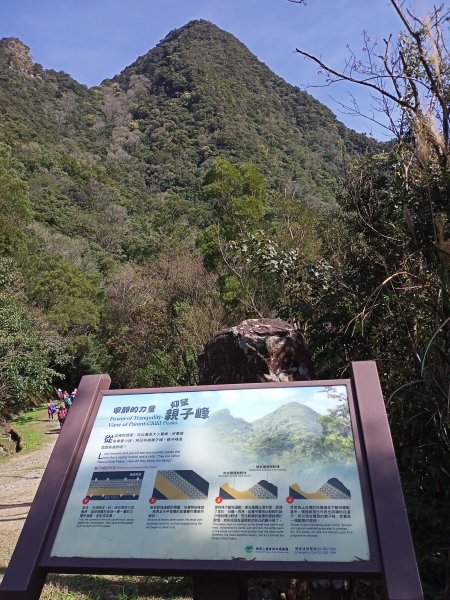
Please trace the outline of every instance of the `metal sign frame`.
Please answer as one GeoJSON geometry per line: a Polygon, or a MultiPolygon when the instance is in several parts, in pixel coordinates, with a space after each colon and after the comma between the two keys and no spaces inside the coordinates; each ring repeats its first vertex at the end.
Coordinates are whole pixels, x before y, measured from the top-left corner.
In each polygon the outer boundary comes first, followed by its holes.
{"type": "Polygon", "coordinates": [[[47,573],[91,573],[148,575],[153,574],[194,575],[194,598],[205,597],[195,593],[210,576],[240,580],[247,577],[264,576],[339,578],[383,578],[388,600],[422,600],[422,593],[396,461],[376,366],[373,361],[352,363],[352,376],[350,380],[326,380],[302,382],[210,386],[131,390],[109,390],[110,378],[106,375],[84,376],[78,389],[77,400],[67,419],[48,464],[0,589],[0,600],[34,600],[39,598],[47,573]],[[51,556],[51,549],[102,399],[106,395],[228,389],[317,386],[346,385],[348,398],[371,557],[369,561],[346,562],[272,561],[187,560],[111,558],[64,558],[51,556]]]}

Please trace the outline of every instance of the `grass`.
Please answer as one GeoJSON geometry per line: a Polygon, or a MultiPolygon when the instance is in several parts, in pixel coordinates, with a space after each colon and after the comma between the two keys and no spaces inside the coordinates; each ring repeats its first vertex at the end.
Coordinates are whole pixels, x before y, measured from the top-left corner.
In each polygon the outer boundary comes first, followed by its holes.
{"type": "Polygon", "coordinates": [[[70,575],[49,575],[41,596],[41,600],[170,600],[190,600],[192,596],[192,583],[190,578],[176,577],[142,577],[120,576],[70,575]]]}
{"type": "MultiPolygon", "coordinates": [[[[37,408],[15,419],[11,424],[13,428],[18,432],[22,439],[23,448],[21,452],[30,452],[37,449],[49,440],[45,434],[48,429],[48,416],[46,405],[37,408]]],[[[58,421],[55,419],[55,427],[58,427],[58,421]]]]}

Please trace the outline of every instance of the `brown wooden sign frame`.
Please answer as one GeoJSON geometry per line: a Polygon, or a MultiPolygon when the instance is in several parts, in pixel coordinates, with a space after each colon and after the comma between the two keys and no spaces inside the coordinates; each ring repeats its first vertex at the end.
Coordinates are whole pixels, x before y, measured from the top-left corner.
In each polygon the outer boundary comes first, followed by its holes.
{"type": "Polygon", "coordinates": [[[0,589],[0,600],[34,600],[39,598],[47,572],[74,573],[134,574],[138,575],[163,574],[194,575],[194,598],[203,598],[202,587],[213,576],[225,581],[234,577],[236,581],[255,576],[283,577],[358,578],[383,578],[388,600],[422,600],[422,593],[396,461],[376,366],[373,361],[352,363],[352,378],[348,380],[233,385],[134,390],[109,390],[110,378],[106,375],[84,376],[79,387],[76,401],[68,417],[48,464],[0,589]],[[371,560],[353,562],[259,561],[191,560],[95,558],[60,558],[51,556],[51,549],[57,532],[102,399],[104,395],[182,391],[256,388],[261,387],[345,385],[347,389],[370,549],[371,560]]]}

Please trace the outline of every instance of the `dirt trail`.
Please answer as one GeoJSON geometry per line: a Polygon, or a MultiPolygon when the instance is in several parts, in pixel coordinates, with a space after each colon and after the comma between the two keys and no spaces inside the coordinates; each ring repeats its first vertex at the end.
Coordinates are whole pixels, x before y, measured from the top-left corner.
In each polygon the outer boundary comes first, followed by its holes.
{"type": "Polygon", "coordinates": [[[49,421],[42,419],[42,430],[50,440],[38,450],[32,452],[18,453],[10,458],[0,460],[0,582],[1,580],[22,528],[56,440],[59,428],[57,420],[49,421]]]}

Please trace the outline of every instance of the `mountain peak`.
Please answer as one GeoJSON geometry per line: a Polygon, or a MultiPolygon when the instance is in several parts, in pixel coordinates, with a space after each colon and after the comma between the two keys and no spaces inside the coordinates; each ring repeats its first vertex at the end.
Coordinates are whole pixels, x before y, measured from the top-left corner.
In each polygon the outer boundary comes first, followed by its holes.
{"type": "Polygon", "coordinates": [[[14,37],[7,38],[0,39],[0,49],[4,50],[6,60],[7,68],[26,76],[32,78],[35,76],[34,69],[34,64],[30,52],[30,48],[19,39],[14,37]]]}
{"type": "Polygon", "coordinates": [[[257,60],[243,43],[230,33],[223,30],[211,22],[202,19],[191,21],[181,27],[172,30],[152,49],[140,57],[112,80],[125,80],[132,74],[142,74],[152,78],[155,74],[155,70],[160,72],[161,68],[169,67],[176,79],[180,71],[192,69],[193,65],[198,66],[201,74],[211,70],[217,74],[223,69],[229,67],[240,61],[241,55],[251,56],[253,60],[257,60]]]}
{"type": "Polygon", "coordinates": [[[216,35],[219,34],[223,34],[227,36],[233,36],[210,21],[203,19],[199,19],[195,20],[192,20],[180,27],[172,30],[167,34],[162,42],[171,40],[181,35],[197,30],[202,33],[209,32],[216,35]]]}

